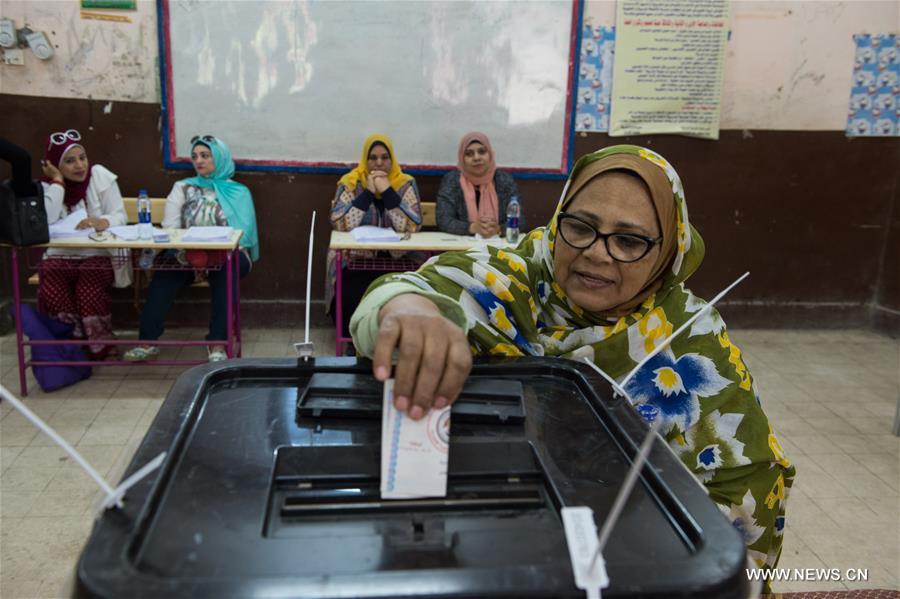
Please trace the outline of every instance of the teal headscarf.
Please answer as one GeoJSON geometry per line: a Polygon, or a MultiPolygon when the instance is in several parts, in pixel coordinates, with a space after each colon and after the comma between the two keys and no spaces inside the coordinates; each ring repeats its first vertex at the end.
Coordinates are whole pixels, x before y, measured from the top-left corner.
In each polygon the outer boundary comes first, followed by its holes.
{"type": "Polygon", "coordinates": [[[197,141],[192,147],[192,151],[198,144],[210,148],[215,165],[213,173],[209,176],[196,176],[182,180],[186,184],[214,190],[216,194],[216,199],[227,219],[229,226],[244,231],[239,245],[249,250],[252,262],[259,259],[259,245],[255,212],[252,196],[247,187],[231,179],[235,171],[235,165],[229,148],[223,141],[216,138],[207,138],[197,141]]]}

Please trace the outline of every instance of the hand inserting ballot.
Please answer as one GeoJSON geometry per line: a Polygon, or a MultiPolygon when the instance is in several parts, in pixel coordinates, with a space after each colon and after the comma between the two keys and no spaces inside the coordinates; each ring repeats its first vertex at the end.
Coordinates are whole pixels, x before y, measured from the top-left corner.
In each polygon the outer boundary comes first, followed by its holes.
{"type": "Polygon", "coordinates": [[[457,324],[444,317],[432,301],[417,294],[402,294],[392,299],[382,307],[379,313],[379,329],[373,357],[373,372],[377,380],[385,382],[391,375],[391,359],[394,349],[399,352],[394,374],[394,405],[398,410],[406,411],[413,420],[421,419],[431,408],[439,409],[451,404],[457,399],[472,367],[472,356],[465,333],[457,324]]]}

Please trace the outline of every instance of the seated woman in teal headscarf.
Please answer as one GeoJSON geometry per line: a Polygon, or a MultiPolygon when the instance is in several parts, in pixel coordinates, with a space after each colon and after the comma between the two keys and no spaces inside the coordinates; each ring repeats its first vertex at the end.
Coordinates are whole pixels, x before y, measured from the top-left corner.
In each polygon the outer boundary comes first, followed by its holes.
{"type": "MultiPolygon", "coordinates": [[[[193,138],[191,156],[197,176],[177,181],[167,198],[162,226],[166,228],[188,228],[192,226],[230,226],[244,232],[240,242],[240,277],[245,277],[260,254],[254,205],[249,188],[232,180],[235,168],[229,147],[221,140],[208,135],[193,138]]],[[[164,322],[179,290],[194,283],[197,278],[205,276],[209,283],[211,310],[207,340],[214,342],[224,342],[227,337],[227,304],[226,273],[224,269],[204,270],[197,260],[190,259],[196,270],[161,270],[155,272],[147,292],[140,322],[139,339],[150,341],[158,339],[164,331],[164,322]]],[[[156,358],[160,348],[151,344],[131,348],[124,356],[129,360],[138,361],[156,358]]],[[[208,350],[210,362],[227,359],[223,343],[212,343],[208,350]]]]}
{"type": "MultiPolygon", "coordinates": [[[[550,356],[591,361],[619,381],[706,303],[688,290],[683,283],[699,266],[705,252],[701,236],[690,224],[681,181],[672,166],[653,151],[621,144],[582,157],[575,165],[549,225],[530,232],[514,249],[490,246],[439,255],[416,272],[388,275],[373,283],[350,322],[357,351],[373,358],[373,372],[380,381],[390,376],[392,352],[397,348],[399,357],[394,374],[395,407],[419,419],[433,406],[442,407],[455,400],[471,368],[472,356],[550,356]]],[[[745,539],[750,556],[761,569],[774,567],[781,552],[785,501],[795,473],[760,406],[754,381],[716,310],[712,308],[630,378],[625,389],[640,413],[649,419],[662,418],[661,433],[745,539]]]]}

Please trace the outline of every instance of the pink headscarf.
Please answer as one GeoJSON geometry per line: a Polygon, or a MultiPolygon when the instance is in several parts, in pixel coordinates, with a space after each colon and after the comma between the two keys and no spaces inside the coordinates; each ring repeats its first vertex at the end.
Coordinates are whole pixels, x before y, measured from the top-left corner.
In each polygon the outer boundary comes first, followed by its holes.
{"type": "MultiPolygon", "coordinates": [[[[64,202],[66,206],[70,208],[76,205],[82,200],[86,198],[86,194],[91,178],[91,171],[89,167],[86,178],[81,182],[76,182],[65,178],[65,191],[64,202]]],[[[76,146],[83,148],[81,140],[75,141],[67,137],[62,144],[55,144],[48,136],[47,149],[43,158],[58,168],[64,156],[69,149],[76,146]]],[[[45,176],[43,180],[49,183],[53,180],[45,176]]]]}
{"type": "Polygon", "coordinates": [[[469,223],[476,222],[482,217],[488,217],[494,222],[499,222],[498,208],[499,204],[494,184],[494,177],[496,170],[495,155],[487,135],[479,132],[470,132],[463,136],[460,142],[458,150],[458,167],[460,171],[460,186],[464,195],[469,223]],[[490,157],[489,167],[483,175],[476,176],[466,171],[464,158],[465,150],[471,143],[476,141],[485,146],[489,153],[490,157]],[[476,206],[476,185],[480,193],[480,201],[476,206]]]}

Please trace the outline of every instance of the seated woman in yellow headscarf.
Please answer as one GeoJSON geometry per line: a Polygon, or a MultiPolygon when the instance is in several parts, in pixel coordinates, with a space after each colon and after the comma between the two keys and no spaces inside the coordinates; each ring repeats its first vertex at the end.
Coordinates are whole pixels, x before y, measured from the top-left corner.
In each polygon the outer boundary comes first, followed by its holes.
{"type": "MultiPolygon", "coordinates": [[[[363,225],[391,228],[400,234],[419,231],[422,221],[419,191],[413,177],[402,172],[389,136],[374,133],[365,140],[359,165],[339,179],[331,210],[331,222],[336,231],[348,231],[363,225]]],[[[347,270],[345,261],[342,282],[343,328],[344,335],[349,331],[349,319],[369,284],[387,271],[379,270],[347,270]]],[[[326,304],[334,318],[334,300],[336,274],[334,252],[329,252],[327,269],[326,304]]],[[[403,254],[391,252],[394,258],[403,254]]]]}
{"type": "MultiPolygon", "coordinates": [[[[532,231],[513,249],[488,246],[466,252],[444,253],[415,272],[386,276],[373,285],[350,322],[356,349],[373,358],[374,375],[381,381],[390,376],[391,356],[396,348],[402,358],[395,367],[395,407],[419,419],[433,406],[440,408],[456,399],[471,369],[472,354],[500,356],[550,356],[591,361],[620,382],[663,341],[707,304],[684,287],[685,280],[698,268],[705,252],[701,236],[690,224],[681,181],[672,166],[652,150],[622,144],[583,157],[576,163],[549,225],[532,231]]],[[[785,502],[794,474],[761,407],[754,382],[718,311],[712,308],[628,379],[625,389],[639,413],[650,419],[662,419],[661,433],[745,539],[750,557],[761,567],[774,567],[781,552],[785,502]]]]}

